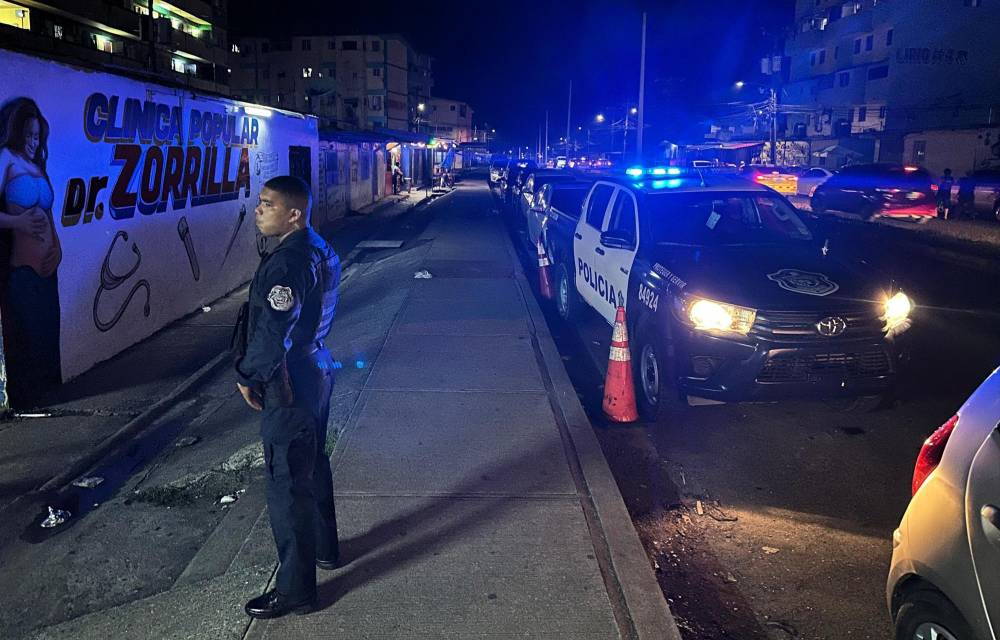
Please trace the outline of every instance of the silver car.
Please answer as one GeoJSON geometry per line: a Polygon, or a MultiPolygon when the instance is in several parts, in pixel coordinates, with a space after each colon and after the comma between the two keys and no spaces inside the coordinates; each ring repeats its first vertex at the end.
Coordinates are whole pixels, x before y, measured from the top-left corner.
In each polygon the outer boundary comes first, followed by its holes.
{"type": "Polygon", "coordinates": [[[887,586],[887,601],[894,623],[897,640],[996,640],[1000,634],[1000,423],[1000,372],[998,368],[974,393],[952,418],[927,439],[918,457],[913,478],[913,496],[898,528],[893,535],[893,552],[887,586]]]}

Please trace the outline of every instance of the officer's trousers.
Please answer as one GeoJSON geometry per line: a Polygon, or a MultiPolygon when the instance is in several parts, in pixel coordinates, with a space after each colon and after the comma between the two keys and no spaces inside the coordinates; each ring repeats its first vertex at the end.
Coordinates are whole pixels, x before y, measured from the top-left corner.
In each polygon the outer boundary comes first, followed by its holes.
{"type": "Polygon", "coordinates": [[[280,407],[278,390],[269,384],[265,390],[261,430],[265,458],[267,505],[279,560],[276,584],[278,592],[294,600],[312,598],[316,592],[316,559],[334,560],[339,552],[331,470],[325,448],[330,398],[334,381],[333,361],[326,348],[288,363],[294,398],[292,406],[280,407]]]}

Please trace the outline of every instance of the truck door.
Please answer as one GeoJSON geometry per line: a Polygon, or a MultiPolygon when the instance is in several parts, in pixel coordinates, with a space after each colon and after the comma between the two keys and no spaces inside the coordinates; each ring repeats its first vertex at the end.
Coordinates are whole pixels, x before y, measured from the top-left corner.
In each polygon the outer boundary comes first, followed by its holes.
{"type": "Polygon", "coordinates": [[[584,206],[584,210],[576,229],[573,242],[576,274],[575,278],[577,289],[581,296],[589,305],[603,314],[602,306],[608,303],[603,302],[598,292],[599,286],[603,283],[606,287],[606,279],[599,272],[597,260],[605,251],[600,245],[600,237],[616,186],[610,183],[597,183],[591,191],[584,206]]]}
{"type": "Polygon", "coordinates": [[[638,246],[637,204],[634,194],[628,189],[618,188],[610,209],[610,213],[603,228],[599,246],[603,253],[599,253],[597,260],[599,271],[607,281],[606,291],[599,287],[598,292],[602,304],[598,309],[609,323],[613,324],[618,306],[627,306],[629,275],[638,246]]]}
{"type": "Polygon", "coordinates": [[[1000,554],[1000,424],[998,424],[985,440],[973,460],[967,487],[966,508],[970,547],[980,587],[982,601],[985,605],[988,616],[994,629],[1000,628],[1000,554]]]}

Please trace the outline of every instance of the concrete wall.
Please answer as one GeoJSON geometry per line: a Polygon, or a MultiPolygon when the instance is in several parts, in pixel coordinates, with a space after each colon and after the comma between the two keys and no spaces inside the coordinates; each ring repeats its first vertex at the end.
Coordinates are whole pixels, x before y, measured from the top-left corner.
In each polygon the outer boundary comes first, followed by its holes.
{"type": "MultiPolygon", "coordinates": [[[[47,125],[45,174],[53,195],[51,207],[27,215],[42,215],[51,223],[42,247],[57,265],[48,281],[56,285],[56,295],[26,302],[23,291],[10,285],[10,264],[0,265],[0,283],[4,284],[5,308],[27,302],[37,321],[52,320],[52,332],[40,339],[57,343],[59,373],[63,381],[77,375],[249,280],[259,260],[253,211],[262,182],[276,175],[299,171],[313,186],[318,182],[316,119],[253,107],[222,98],[205,96],[0,51],[0,102],[7,111],[32,100],[47,125]],[[142,113],[150,120],[128,118],[139,126],[122,130],[125,114],[142,113]]],[[[12,151],[0,150],[6,178],[0,200],[7,213],[20,213],[9,186],[12,176],[24,171],[11,161],[12,151]]],[[[3,326],[11,365],[11,351],[32,344],[6,312],[3,326]]],[[[46,258],[28,268],[44,276],[46,258]]],[[[15,253],[24,237],[12,236],[15,253]]],[[[10,379],[22,373],[9,366],[10,379]]],[[[31,192],[44,195],[44,183],[31,192]]]]}
{"type": "Polygon", "coordinates": [[[314,214],[314,221],[317,226],[321,226],[373,203],[385,196],[385,151],[376,145],[368,143],[351,144],[327,141],[322,141],[319,150],[320,176],[316,210],[314,214]]]}
{"type": "Polygon", "coordinates": [[[1000,166],[1000,128],[945,131],[927,131],[910,134],[904,137],[903,161],[907,163],[917,163],[918,159],[915,150],[917,144],[924,142],[925,154],[923,161],[919,163],[936,175],[942,175],[944,168],[950,168],[956,178],[974,169],[987,167],[1000,166]]]}

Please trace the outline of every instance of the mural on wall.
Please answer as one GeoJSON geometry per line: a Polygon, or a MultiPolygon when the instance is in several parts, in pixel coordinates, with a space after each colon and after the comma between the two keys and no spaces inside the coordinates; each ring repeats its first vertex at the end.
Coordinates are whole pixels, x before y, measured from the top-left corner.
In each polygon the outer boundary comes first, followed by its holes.
{"type": "Polygon", "coordinates": [[[255,225],[246,223],[265,179],[290,171],[290,164],[313,185],[317,142],[316,119],[81,69],[0,50],[0,196],[0,313],[10,390],[42,388],[68,379],[147,337],[170,322],[246,283],[259,259],[255,225]]]}
{"type": "Polygon", "coordinates": [[[60,307],[57,274],[62,258],[62,250],[53,218],[54,191],[47,169],[49,154],[49,124],[36,103],[30,98],[21,96],[8,99],[0,108],[0,227],[3,231],[0,254],[0,311],[5,323],[6,360],[9,368],[17,373],[9,382],[10,394],[16,397],[29,394],[33,389],[49,386],[60,380],[60,307]]]}

